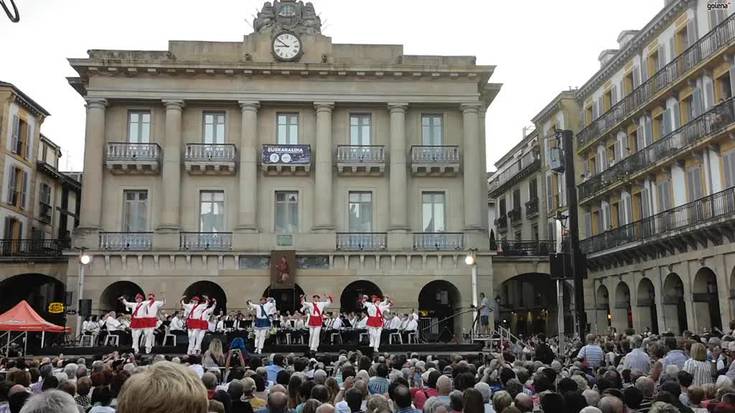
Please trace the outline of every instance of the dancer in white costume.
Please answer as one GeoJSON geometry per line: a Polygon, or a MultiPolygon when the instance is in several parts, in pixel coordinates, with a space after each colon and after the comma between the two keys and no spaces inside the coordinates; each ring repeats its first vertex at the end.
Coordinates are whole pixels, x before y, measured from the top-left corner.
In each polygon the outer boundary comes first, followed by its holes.
{"type": "Polygon", "coordinates": [[[144,328],[145,344],[146,354],[150,354],[154,343],[154,330],[156,329],[158,320],[158,313],[161,307],[165,304],[165,300],[157,301],[154,293],[148,293],[148,299],[145,303],[144,307],[146,314],[146,327],[144,328]]]}
{"type": "Polygon", "coordinates": [[[367,327],[370,340],[370,346],[377,353],[379,349],[383,327],[385,322],[385,313],[389,311],[392,304],[387,296],[384,301],[381,301],[379,296],[373,295],[371,303],[366,294],[362,298],[362,303],[368,314],[367,327]]]}
{"type": "Polygon", "coordinates": [[[193,355],[201,354],[201,342],[208,329],[208,321],[209,315],[213,312],[216,305],[216,299],[208,300],[207,296],[203,295],[201,304],[198,296],[192,297],[190,303],[185,302],[186,297],[182,297],[181,304],[184,310],[188,332],[189,344],[186,354],[193,355]]]}
{"type": "Polygon", "coordinates": [[[255,310],[255,320],[254,324],[255,340],[254,345],[256,354],[261,354],[266,336],[271,327],[271,319],[277,312],[275,300],[271,297],[261,297],[259,304],[252,303],[249,299],[246,304],[255,310]]]}
{"type": "Polygon", "coordinates": [[[311,302],[306,301],[304,295],[301,295],[301,300],[302,306],[301,311],[309,316],[307,324],[309,329],[309,347],[311,351],[316,352],[318,348],[320,340],[320,335],[324,320],[323,310],[334,301],[331,296],[327,296],[328,301],[320,301],[320,295],[313,295],[311,302]]]}
{"type": "Polygon", "coordinates": [[[135,302],[129,302],[122,296],[118,298],[122,303],[131,313],[131,322],[130,326],[132,338],[132,347],[135,354],[139,353],[139,346],[141,334],[143,334],[148,322],[146,313],[145,304],[143,301],[144,297],[142,294],[138,293],[135,297],[135,302]]]}

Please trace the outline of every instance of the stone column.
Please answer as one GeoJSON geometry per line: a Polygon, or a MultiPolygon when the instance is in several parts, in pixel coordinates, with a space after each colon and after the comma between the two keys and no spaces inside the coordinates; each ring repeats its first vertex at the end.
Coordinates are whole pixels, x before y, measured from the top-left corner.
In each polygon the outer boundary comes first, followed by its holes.
{"type": "Polygon", "coordinates": [[[390,170],[389,174],[390,200],[389,206],[390,216],[390,225],[389,230],[399,232],[407,232],[409,229],[407,218],[407,164],[406,155],[405,117],[408,104],[402,103],[394,103],[388,105],[390,113],[390,170]]]}
{"type": "Polygon", "coordinates": [[[335,228],[333,220],[332,189],[333,184],[332,175],[332,113],[334,106],[334,102],[315,102],[316,118],[316,146],[315,150],[316,156],[315,165],[314,218],[314,229],[321,231],[329,231],[335,228]]]}
{"type": "Polygon", "coordinates": [[[257,125],[257,112],[260,104],[255,101],[240,101],[241,113],[241,132],[240,155],[239,186],[239,202],[237,231],[258,232],[257,213],[257,200],[258,196],[257,177],[258,146],[257,125]]]}
{"type": "Polygon", "coordinates": [[[183,100],[162,100],[166,110],[165,121],[165,135],[163,145],[162,188],[163,201],[158,229],[176,231],[180,229],[180,198],[181,176],[182,115],[184,104],[183,100]]]}
{"type": "Polygon", "coordinates": [[[84,162],[84,181],[86,190],[82,192],[80,226],[79,230],[93,231],[100,230],[102,202],[101,190],[103,183],[103,162],[105,143],[105,115],[107,100],[100,98],[86,98],[86,105],[87,112],[86,119],[84,162]]]}
{"type": "Polygon", "coordinates": [[[482,105],[478,103],[460,105],[463,113],[463,148],[464,166],[463,170],[464,190],[464,215],[466,231],[479,231],[483,230],[482,221],[482,202],[487,203],[487,190],[482,190],[487,186],[482,184],[486,174],[481,168],[481,151],[483,146],[481,140],[479,122],[479,112],[482,105]]]}

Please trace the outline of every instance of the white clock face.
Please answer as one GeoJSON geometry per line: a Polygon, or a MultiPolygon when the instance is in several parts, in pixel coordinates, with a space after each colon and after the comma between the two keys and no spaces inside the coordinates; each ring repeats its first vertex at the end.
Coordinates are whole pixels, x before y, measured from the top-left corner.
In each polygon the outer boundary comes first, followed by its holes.
{"type": "Polygon", "coordinates": [[[273,44],[273,52],[276,57],[282,60],[292,60],[298,57],[302,50],[302,45],[300,39],[296,36],[290,33],[282,33],[275,37],[273,44]]]}

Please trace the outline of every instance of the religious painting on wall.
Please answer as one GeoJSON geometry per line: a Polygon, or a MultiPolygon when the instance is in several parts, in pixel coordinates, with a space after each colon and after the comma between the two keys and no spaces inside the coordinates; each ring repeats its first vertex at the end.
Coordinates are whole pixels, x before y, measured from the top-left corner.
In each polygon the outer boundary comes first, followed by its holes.
{"type": "Polygon", "coordinates": [[[291,250],[273,250],[271,254],[270,266],[271,270],[271,289],[293,289],[295,284],[296,262],[296,258],[295,251],[291,250]]]}

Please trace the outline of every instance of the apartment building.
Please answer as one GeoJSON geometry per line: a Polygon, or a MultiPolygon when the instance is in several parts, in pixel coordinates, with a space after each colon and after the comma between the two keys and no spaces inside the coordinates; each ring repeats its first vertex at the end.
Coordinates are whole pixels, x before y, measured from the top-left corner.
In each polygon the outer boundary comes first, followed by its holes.
{"type": "Polygon", "coordinates": [[[581,106],[582,129],[576,134],[576,153],[582,166],[579,187],[581,246],[587,257],[590,269],[585,302],[593,331],[602,332],[609,328],[681,332],[685,330],[701,331],[726,326],[735,314],[733,299],[735,257],[731,223],[735,214],[735,145],[732,138],[733,117],[733,51],[735,47],[735,17],[716,0],[666,1],[662,10],[641,30],[624,30],[618,38],[618,48],[600,53],[600,70],[579,89],[576,97],[581,106]]]}
{"type": "Polygon", "coordinates": [[[67,269],[67,260],[62,254],[64,249],[69,247],[72,231],[78,222],[81,185],[78,178],[58,171],[58,162],[62,152],[58,146],[40,132],[43,121],[49,114],[45,109],[14,85],[0,81],[0,170],[0,181],[2,185],[0,196],[0,229],[3,235],[0,246],[0,311],[5,311],[25,298],[38,312],[50,319],[63,322],[63,314],[50,313],[48,305],[53,302],[65,303],[65,291],[64,282],[67,269]]]}
{"type": "MultiPolygon", "coordinates": [[[[172,309],[182,295],[206,294],[217,298],[221,311],[243,309],[246,300],[273,295],[283,310],[293,309],[300,293],[332,294],[333,309],[354,310],[358,293],[391,295],[400,313],[416,308],[427,318],[443,317],[472,304],[470,269],[463,261],[469,249],[478,255],[479,289],[493,296],[492,255],[489,251],[485,176],[485,113],[501,86],[489,82],[495,67],[478,65],[472,56],[418,56],[404,54],[402,46],[339,44],[321,32],[321,23],[312,4],[285,0],[265,4],[255,20],[253,32],[234,42],[172,41],[164,51],[90,50],[88,57],[69,59],[79,76],[69,82],[85,98],[87,108],[84,169],[85,188],[94,188],[83,193],[81,223],[73,241],[93,257],[86,269],[84,296],[92,299],[93,312],[114,309],[119,295],[152,291],[165,298],[172,309]],[[281,283],[275,274],[288,274],[289,282],[281,283]]],[[[67,285],[76,285],[79,262],[69,264],[67,285]]],[[[450,329],[469,328],[469,319],[454,323],[450,329]]]]}

